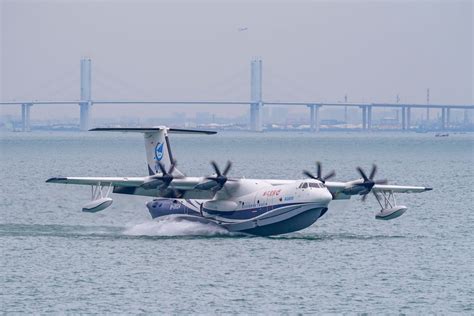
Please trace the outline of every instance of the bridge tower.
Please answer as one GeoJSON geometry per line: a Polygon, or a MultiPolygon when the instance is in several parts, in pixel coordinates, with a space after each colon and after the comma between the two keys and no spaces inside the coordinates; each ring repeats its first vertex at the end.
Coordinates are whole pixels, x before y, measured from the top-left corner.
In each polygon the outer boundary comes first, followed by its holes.
{"type": "Polygon", "coordinates": [[[80,65],[80,104],[79,102],[80,110],[80,131],[87,131],[90,126],[90,119],[92,103],[91,92],[91,58],[82,58],[80,65]]]}
{"type": "Polygon", "coordinates": [[[22,130],[23,132],[27,132],[31,131],[30,118],[30,111],[33,104],[31,103],[25,103],[21,105],[22,115],[22,130]]]}
{"type": "Polygon", "coordinates": [[[251,101],[250,108],[250,126],[251,130],[260,132],[262,129],[261,124],[262,120],[261,115],[261,108],[263,107],[262,94],[262,59],[255,59],[251,61],[251,86],[250,97],[251,101]]]}

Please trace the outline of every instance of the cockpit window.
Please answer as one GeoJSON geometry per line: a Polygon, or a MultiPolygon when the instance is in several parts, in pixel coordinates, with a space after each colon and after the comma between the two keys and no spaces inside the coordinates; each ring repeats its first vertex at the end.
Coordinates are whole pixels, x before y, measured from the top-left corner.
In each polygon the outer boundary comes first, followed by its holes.
{"type": "Polygon", "coordinates": [[[324,184],[320,183],[318,183],[310,182],[309,185],[310,188],[325,188],[324,184]]]}
{"type": "Polygon", "coordinates": [[[304,189],[304,188],[308,188],[308,183],[303,183],[301,187],[304,189]]]}

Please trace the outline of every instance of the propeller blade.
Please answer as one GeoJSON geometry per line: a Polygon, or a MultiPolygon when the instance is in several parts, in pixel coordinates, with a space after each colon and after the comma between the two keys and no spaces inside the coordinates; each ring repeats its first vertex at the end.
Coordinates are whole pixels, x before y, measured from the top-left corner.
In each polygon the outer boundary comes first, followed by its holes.
{"type": "Polygon", "coordinates": [[[388,182],[386,179],[374,180],[375,175],[377,171],[377,166],[373,163],[369,178],[368,179],[366,175],[362,168],[358,167],[356,168],[357,170],[363,178],[365,182],[361,183],[360,183],[356,185],[362,186],[366,188],[366,190],[361,193],[363,202],[367,200],[367,195],[371,192],[375,195],[377,194],[372,190],[375,184],[387,184],[388,182]]]}
{"type": "Polygon", "coordinates": [[[310,178],[315,179],[317,179],[313,174],[308,171],[304,170],[303,169],[303,174],[310,178]]]}
{"type": "Polygon", "coordinates": [[[161,172],[163,175],[167,173],[165,168],[163,164],[160,162],[158,162],[158,165],[161,171],[161,172]]]}
{"type": "Polygon", "coordinates": [[[336,174],[334,170],[324,176],[323,179],[325,181],[329,179],[334,177],[336,174]]]}
{"type": "Polygon", "coordinates": [[[369,179],[373,180],[373,179],[375,175],[377,170],[377,166],[374,164],[373,163],[371,172],[369,178],[369,179]]]}
{"type": "MultiPolygon", "coordinates": [[[[369,194],[368,192],[367,194],[363,195],[361,201],[364,202],[366,201],[367,197],[369,194]]],[[[371,191],[373,195],[377,198],[377,193],[375,191],[371,191]]]]}
{"type": "Polygon", "coordinates": [[[169,174],[171,175],[173,172],[176,166],[177,162],[175,161],[173,161],[170,166],[168,173],[169,174]]]}
{"type": "Polygon", "coordinates": [[[369,181],[369,180],[366,175],[362,168],[358,167],[356,168],[357,170],[364,180],[365,181],[369,181]]]}
{"type": "Polygon", "coordinates": [[[211,165],[212,165],[214,170],[217,175],[217,176],[221,176],[222,175],[220,171],[216,162],[215,161],[211,161],[211,165]]]}
{"type": "Polygon", "coordinates": [[[218,191],[222,189],[227,180],[223,181],[222,180],[221,178],[215,177],[209,177],[205,179],[211,180],[218,183],[210,188],[212,190],[218,191]]]}
{"type": "Polygon", "coordinates": [[[229,161],[228,161],[226,166],[224,170],[222,175],[226,176],[230,169],[231,169],[232,165],[233,164],[229,161]]]}
{"type": "Polygon", "coordinates": [[[326,180],[331,178],[335,176],[335,171],[333,170],[327,174],[323,177],[322,174],[322,166],[321,162],[317,161],[316,162],[317,176],[306,170],[303,170],[303,174],[312,179],[318,180],[322,182],[323,183],[325,183],[326,180]]]}
{"type": "MultiPolygon", "coordinates": [[[[230,179],[228,179],[226,175],[230,171],[232,164],[230,161],[228,161],[225,168],[223,173],[221,173],[219,168],[216,162],[211,160],[211,164],[214,170],[216,175],[214,177],[214,175],[206,177],[207,180],[211,180],[217,183],[213,190],[217,190],[215,191],[221,190],[224,186],[224,184],[230,179]]],[[[230,180],[230,181],[234,181],[232,180],[230,180]]]]}

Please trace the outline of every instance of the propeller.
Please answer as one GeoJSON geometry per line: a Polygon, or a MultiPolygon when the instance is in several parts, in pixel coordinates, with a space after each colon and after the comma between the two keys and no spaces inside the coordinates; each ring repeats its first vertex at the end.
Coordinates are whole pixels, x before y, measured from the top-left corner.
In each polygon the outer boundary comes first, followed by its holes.
{"type": "Polygon", "coordinates": [[[373,163],[372,168],[369,176],[368,178],[366,174],[364,171],[360,166],[356,168],[359,173],[362,177],[364,181],[363,183],[357,184],[366,188],[366,192],[363,193],[362,201],[365,201],[367,197],[368,193],[370,193],[372,189],[375,184],[387,184],[388,182],[386,179],[374,180],[375,175],[377,171],[377,166],[373,163]]]}
{"type": "Polygon", "coordinates": [[[317,176],[314,176],[311,172],[304,170],[302,173],[310,178],[321,181],[323,183],[325,183],[325,181],[335,176],[336,174],[334,170],[331,171],[323,177],[322,174],[322,166],[320,162],[318,161],[316,162],[317,170],[317,176]]]}
{"type": "Polygon", "coordinates": [[[228,161],[222,173],[221,172],[216,162],[211,160],[211,164],[215,172],[216,176],[212,176],[206,177],[206,179],[214,181],[218,184],[217,185],[214,189],[217,191],[222,189],[224,185],[228,180],[227,175],[231,168],[232,164],[230,161],[228,161]]]}
{"type": "Polygon", "coordinates": [[[170,166],[169,170],[167,172],[164,165],[160,162],[158,162],[158,165],[161,172],[161,174],[151,176],[149,181],[141,185],[146,189],[150,189],[157,188],[159,184],[159,186],[160,190],[164,190],[168,188],[174,178],[183,178],[180,176],[177,177],[172,174],[175,169],[177,162],[173,161],[170,166]]]}

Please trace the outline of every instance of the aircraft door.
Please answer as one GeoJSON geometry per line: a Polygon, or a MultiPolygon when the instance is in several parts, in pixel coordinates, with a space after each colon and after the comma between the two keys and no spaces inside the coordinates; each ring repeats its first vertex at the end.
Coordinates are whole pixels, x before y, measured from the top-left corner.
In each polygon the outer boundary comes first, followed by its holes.
{"type": "Polygon", "coordinates": [[[265,204],[264,202],[265,196],[263,196],[262,192],[259,192],[255,194],[254,205],[254,207],[260,211],[264,204],[265,204]]]}
{"type": "Polygon", "coordinates": [[[267,210],[268,202],[268,198],[269,198],[265,193],[265,191],[261,191],[255,194],[254,205],[255,209],[257,209],[259,213],[262,212],[266,212],[267,210]]]}

